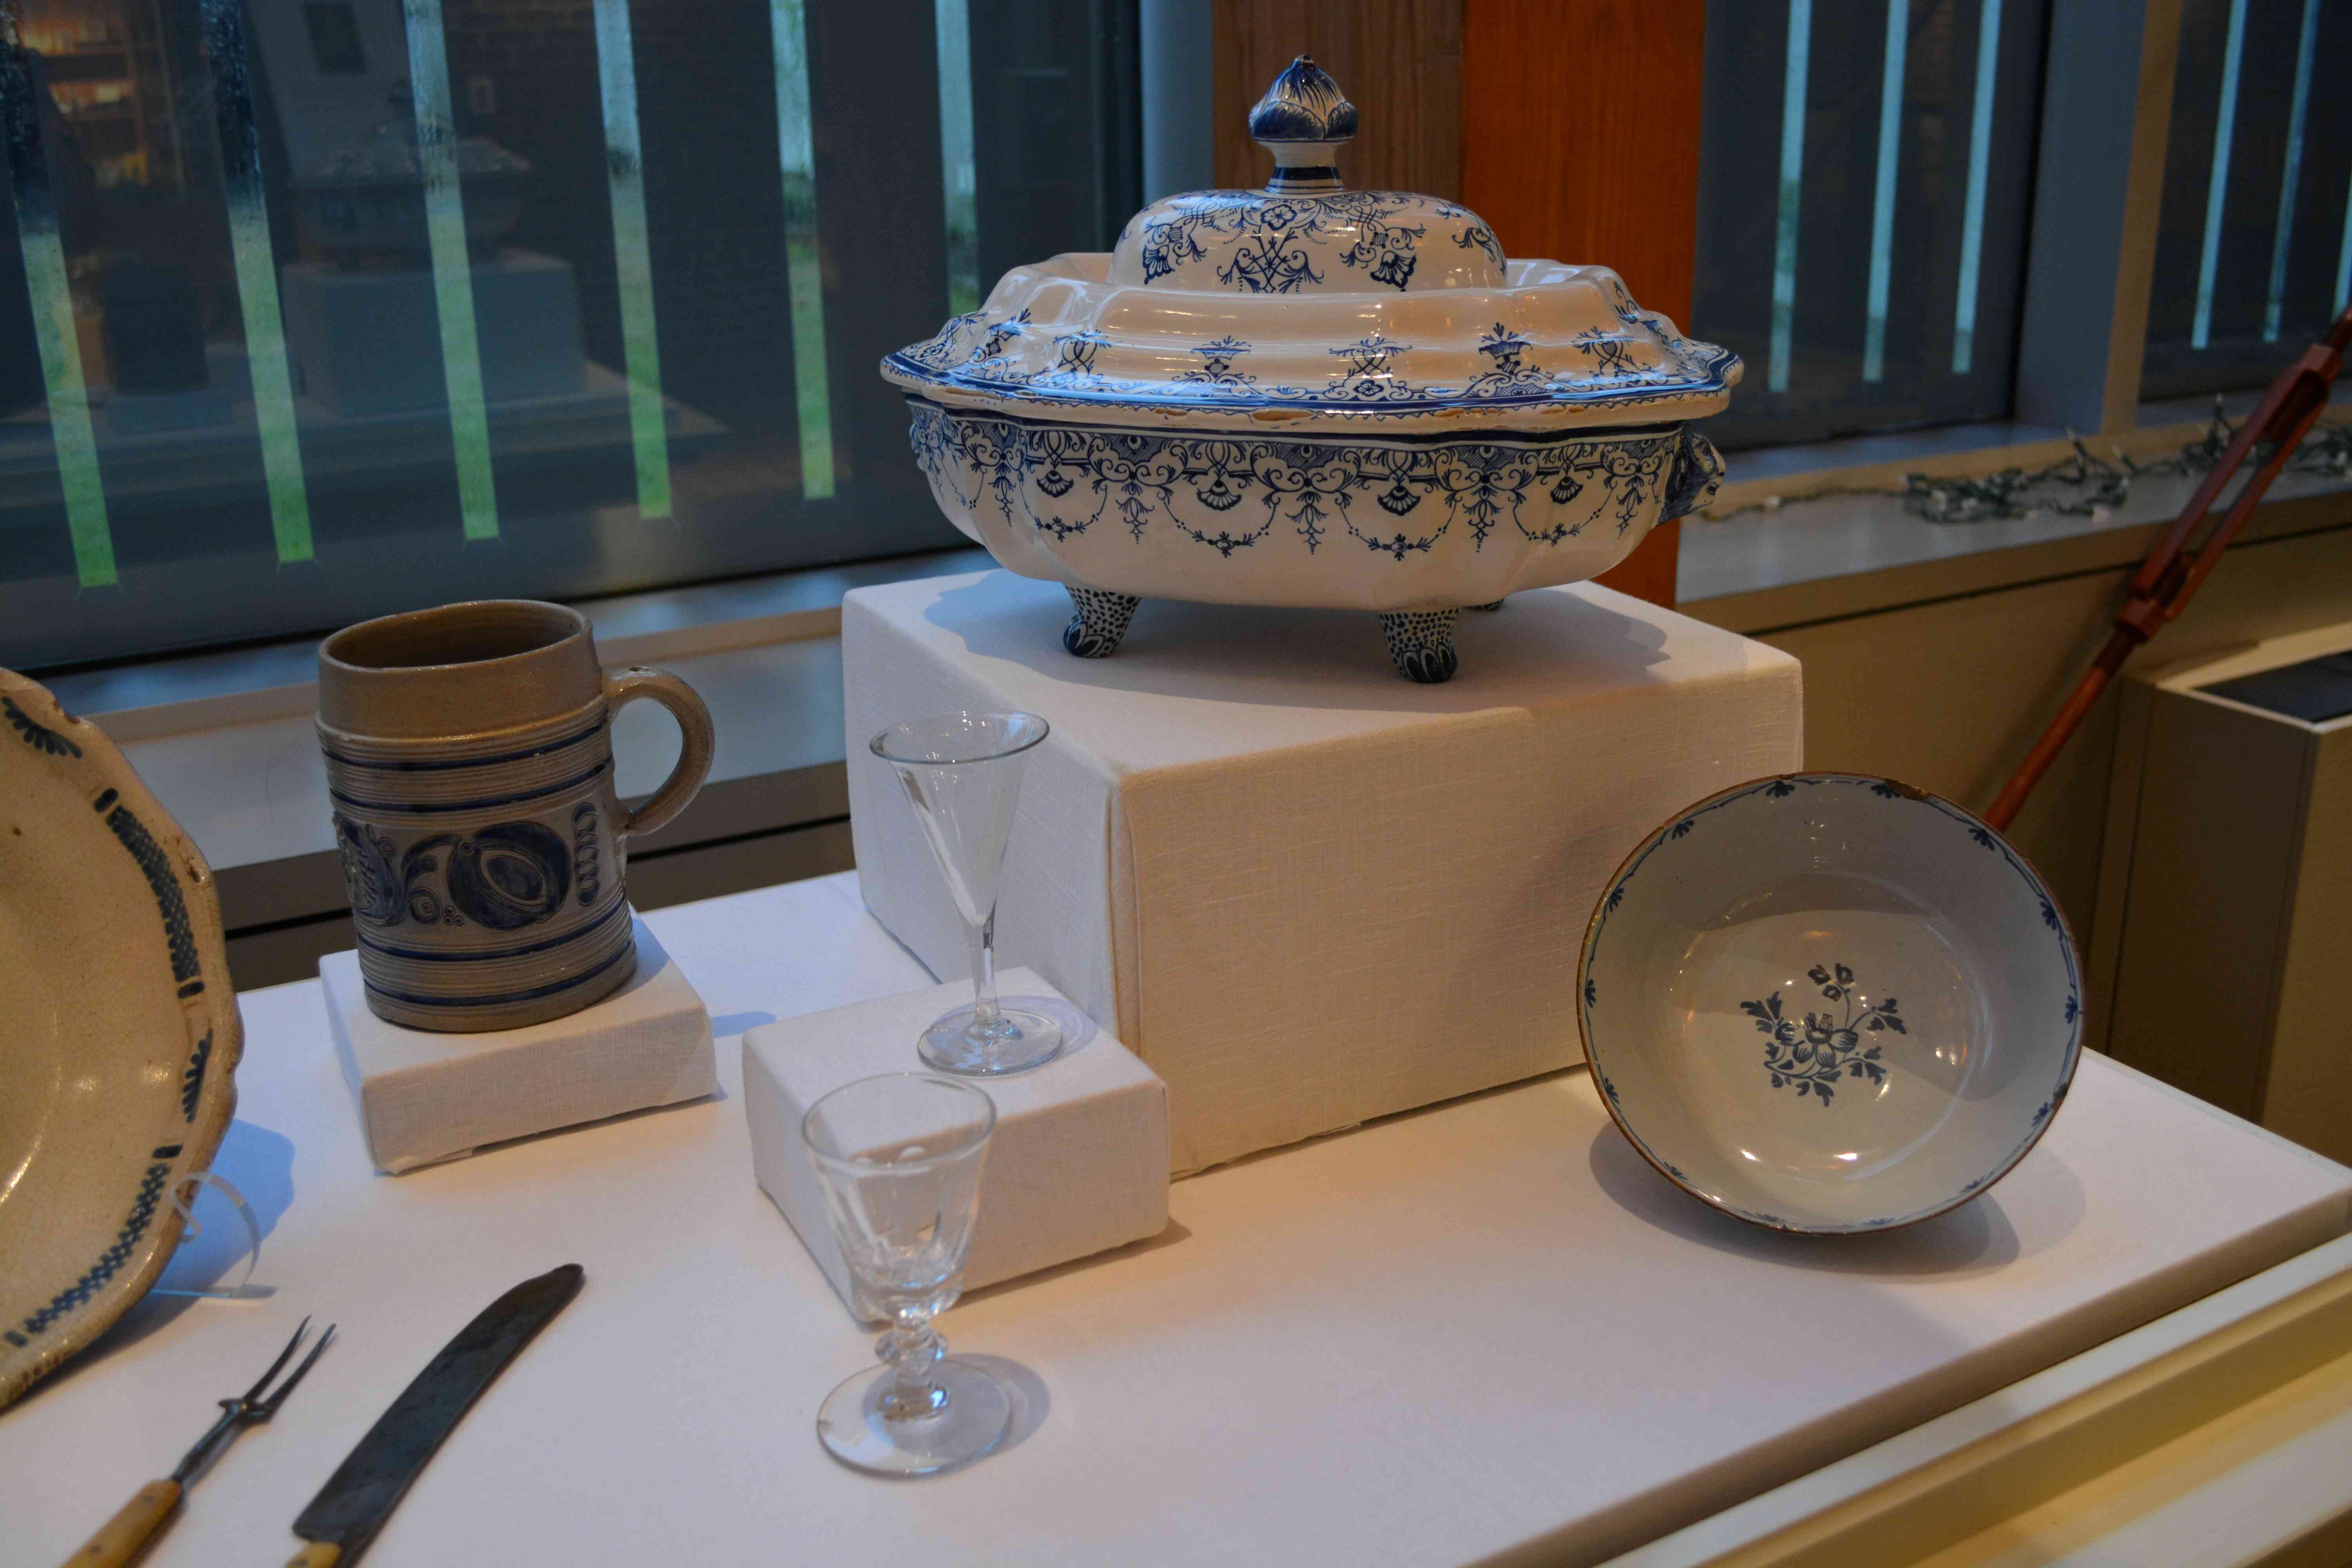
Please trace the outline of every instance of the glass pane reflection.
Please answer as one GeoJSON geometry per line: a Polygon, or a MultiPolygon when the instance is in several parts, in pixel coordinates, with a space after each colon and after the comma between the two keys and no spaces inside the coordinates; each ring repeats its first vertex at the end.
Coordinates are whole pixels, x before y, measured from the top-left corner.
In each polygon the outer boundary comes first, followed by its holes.
{"type": "Polygon", "coordinates": [[[2352,52],[2352,6],[2311,0],[2184,0],[2142,386],[2144,397],[2158,398],[2261,385],[2296,358],[2352,296],[2352,96],[2326,89],[2352,52]]]}
{"type": "Polygon", "coordinates": [[[1727,414],[1709,423],[1709,436],[1727,447],[1803,440],[1847,433],[2000,417],[2008,412],[2030,199],[2045,6],[2038,0],[1713,0],[1708,7],[1696,299],[1689,331],[1739,351],[1750,369],[1727,414]]]}
{"type": "Polygon", "coordinates": [[[1103,248],[1139,201],[1131,0],[937,0],[934,6],[830,0],[0,0],[0,664],[36,668],[203,642],[310,631],[398,607],[479,595],[581,595],[952,543],[905,450],[903,405],[872,372],[882,353],[932,331],[997,252],[1103,248]],[[1052,193],[996,221],[997,189],[1052,193]]]}

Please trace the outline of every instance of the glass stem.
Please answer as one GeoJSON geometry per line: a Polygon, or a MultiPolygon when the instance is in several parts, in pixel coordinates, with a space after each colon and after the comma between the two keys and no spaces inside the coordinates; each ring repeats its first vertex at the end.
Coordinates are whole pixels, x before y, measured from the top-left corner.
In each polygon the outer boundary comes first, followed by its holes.
{"type": "Polygon", "coordinates": [[[935,1415],[946,1405],[948,1396],[933,1376],[933,1369],[944,1354],[944,1342],[931,1327],[929,1318],[905,1315],[877,1342],[877,1356],[890,1366],[894,1374],[881,1390],[877,1403],[881,1414],[887,1420],[909,1420],[935,1415]]]}
{"type": "Polygon", "coordinates": [[[993,934],[995,910],[992,905],[986,917],[973,931],[975,948],[973,1023],[980,1027],[993,1026],[1001,1019],[1001,1011],[994,972],[993,934]]]}

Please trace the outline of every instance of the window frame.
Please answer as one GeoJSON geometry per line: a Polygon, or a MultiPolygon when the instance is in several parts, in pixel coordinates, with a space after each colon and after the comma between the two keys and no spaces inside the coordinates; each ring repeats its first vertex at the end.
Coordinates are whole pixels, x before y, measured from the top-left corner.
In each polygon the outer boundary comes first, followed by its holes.
{"type": "MultiPolygon", "coordinates": [[[[1912,472],[1933,478],[1968,478],[2059,460],[2078,435],[2138,460],[2169,454],[2203,432],[2210,399],[2148,399],[2143,393],[2147,338],[2181,32],[2182,0],[2051,0],[2030,223],[2010,418],[1971,426],[1943,426],[1747,449],[1737,455],[1729,479],[1704,516],[1719,519],[1767,500],[1788,502],[1845,489],[1890,487],[1912,472]]],[[[2352,405],[2340,395],[2322,419],[2352,421],[2352,405]]]]}
{"type": "MultiPolygon", "coordinates": [[[[480,371],[451,372],[446,402],[324,420],[291,389],[280,302],[284,279],[309,253],[294,240],[294,179],[276,100],[244,90],[247,63],[278,67],[249,0],[184,2],[175,28],[205,27],[203,73],[225,149],[247,147],[249,168],[192,132],[208,172],[190,183],[227,213],[252,406],[193,450],[159,451],[152,431],[96,441],[74,323],[49,306],[66,295],[63,247],[54,286],[27,279],[31,310],[72,359],[70,382],[53,377],[39,441],[10,445],[25,471],[9,499],[32,522],[1,524],[24,571],[0,579],[0,663],[38,672],[161,662],[211,648],[300,638],[436,598],[597,598],[908,557],[962,545],[906,449],[903,399],[874,372],[880,353],[932,331],[950,308],[945,263],[904,237],[940,220],[947,147],[933,39],[909,39],[896,13],[838,0],[751,8],[774,68],[730,61],[736,78],[774,76],[782,147],[751,145],[749,179],[773,181],[780,237],[772,291],[792,316],[777,424],[799,438],[773,449],[800,479],[706,497],[699,515],[672,511],[672,474],[698,445],[726,438],[727,426],[691,405],[655,345],[676,331],[653,288],[692,270],[663,263],[661,226],[614,208],[613,254],[567,259],[584,327],[591,316],[590,261],[633,283],[617,312],[622,353],[589,353],[600,436],[588,454],[610,468],[635,464],[635,483],[584,500],[566,490],[582,466],[530,396],[484,411],[480,371]],[[313,531],[313,511],[360,508],[394,486],[415,492],[409,526],[313,531]],[[184,557],[139,546],[235,510],[234,545],[184,557]],[[915,153],[866,169],[851,156],[877,122],[905,132],[915,153]],[[542,482],[557,497],[538,507],[499,506],[497,486],[523,496],[542,482]],[[784,112],[788,53],[799,76],[797,125],[784,112]],[[909,326],[907,300],[935,296],[938,311],[909,326]],[[805,238],[816,266],[788,260],[805,238]]],[[[463,72],[451,81],[457,22],[431,3],[390,7],[405,39],[424,170],[433,292],[447,367],[452,327],[470,344],[478,329],[464,231],[466,193],[439,130],[465,129],[463,72]],[[418,38],[438,45],[436,69],[417,70],[418,38]],[[442,295],[457,280],[463,310],[442,295]]],[[[1099,11],[1090,34],[1039,25],[1031,42],[1084,56],[1070,107],[1107,129],[1077,185],[1082,242],[1104,244],[1141,200],[1136,0],[1066,0],[1062,8],[1099,11]]],[[[604,93],[600,163],[645,206],[646,172],[684,156],[643,140],[681,95],[635,79],[656,56],[640,35],[667,18],[646,0],[597,0],[595,55],[582,77],[604,93]]],[[[0,223],[23,230],[13,160],[0,157],[0,223]]],[[[973,41],[1000,21],[962,0],[939,0],[973,41]]],[[[971,68],[1013,75],[1021,56],[967,50],[971,68]]],[[[978,140],[1013,136],[983,112],[978,140]]],[[[35,205],[53,207],[43,165],[35,205]]],[[[1001,152],[987,166],[1019,171],[1001,152]]],[[[17,36],[0,14],[0,42],[17,36]]]]}
{"type": "MultiPolygon", "coordinates": [[[[2143,405],[2140,381],[2181,18],[2181,0],[2050,0],[2032,202],[2011,419],[1745,449],[1706,516],[1719,518],[1769,499],[1783,502],[1853,488],[1888,488],[1906,473],[1964,478],[2054,460],[2075,432],[2138,458],[2179,447],[2202,426],[2183,408],[2143,405]]],[[[1210,11],[1174,0],[1141,0],[1137,31],[1141,175],[1148,194],[1202,184],[1213,147],[1213,92],[1205,68],[1212,56],[1210,11]]],[[[131,666],[180,656],[135,655],[76,660],[80,668],[131,666]]],[[[859,550],[835,564],[888,560],[895,552],[859,550]]],[[[938,548],[941,541],[928,533],[898,546],[911,552],[938,548]]],[[[680,588],[724,572],[682,579],[680,588]]]]}

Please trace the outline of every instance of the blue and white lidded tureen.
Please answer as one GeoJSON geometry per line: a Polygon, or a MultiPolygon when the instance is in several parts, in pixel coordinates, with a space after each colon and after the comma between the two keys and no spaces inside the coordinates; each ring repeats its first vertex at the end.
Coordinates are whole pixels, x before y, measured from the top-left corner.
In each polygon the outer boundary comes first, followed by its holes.
{"type": "Polygon", "coordinates": [[[1723,410],[1741,362],[1636,305],[1613,271],[1541,259],[1509,260],[1476,214],[1434,196],[1345,189],[1332,160],[1358,122],[1333,79],[1303,56],[1276,80],[1248,121],[1276,163],[1264,190],[1192,193],[1158,201],[1128,223],[1112,253],[1070,253],[1007,272],[981,308],[883,361],[883,375],[908,393],[915,452],[947,517],[1015,574],[1066,584],[1077,607],[1063,642],[1077,657],[1108,657],[1145,597],[1378,611],[1398,669],[1416,681],[1444,681],[1456,670],[1453,623],[1462,607],[1494,608],[1514,590],[1587,580],[1622,560],[1657,523],[1701,507],[1720,481],[1721,459],[1686,423],[1723,410]]]}

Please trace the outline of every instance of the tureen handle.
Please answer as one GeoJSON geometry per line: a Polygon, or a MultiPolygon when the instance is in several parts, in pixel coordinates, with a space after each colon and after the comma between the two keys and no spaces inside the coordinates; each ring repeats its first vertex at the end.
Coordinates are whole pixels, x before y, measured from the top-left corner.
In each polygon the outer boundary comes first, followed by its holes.
{"type": "Polygon", "coordinates": [[[1336,164],[1337,149],[1353,137],[1357,129],[1357,110],[1344,96],[1336,81],[1305,55],[1300,55],[1275,80],[1248,115],[1250,135],[1273,154],[1276,166],[1265,190],[1283,194],[1338,191],[1342,188],[1336,164]]]}
{"type": "Polygon", "coordinates": [[[1686,424],[1681,427],[1665,489],[1660,521],[1664,522],[1688,514],[1706,505],[1717,494],[1725,471],[1725,463],[1709,440],[1686,424]]]}

